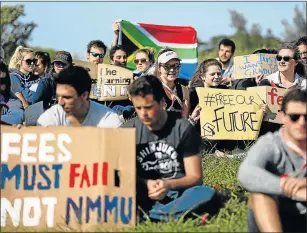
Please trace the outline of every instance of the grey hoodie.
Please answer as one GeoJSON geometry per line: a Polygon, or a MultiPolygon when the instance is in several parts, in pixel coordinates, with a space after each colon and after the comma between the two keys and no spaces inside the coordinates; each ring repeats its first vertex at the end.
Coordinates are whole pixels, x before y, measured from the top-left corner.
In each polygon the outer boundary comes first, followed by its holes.
{"type": "MultiPolygon", "coordinates": [[[[289,151],[287,147],[282,140],[280,130],[273,133],[269,133],[259,138],[255,144],[250,149],[246,158],[240,166],[238,174],[238,178],[244,188],[251,192],[256,192],[285,197],[280,185],[280,175],[291,173],[297,171],[306,163],[305,159],[289,151]]],[[[297,201],[296,206],[299,212],[302,214],[306,213],[306,202],[297,201]]],[[[297,177],[306,177],[306,169],[297,177]]]]}

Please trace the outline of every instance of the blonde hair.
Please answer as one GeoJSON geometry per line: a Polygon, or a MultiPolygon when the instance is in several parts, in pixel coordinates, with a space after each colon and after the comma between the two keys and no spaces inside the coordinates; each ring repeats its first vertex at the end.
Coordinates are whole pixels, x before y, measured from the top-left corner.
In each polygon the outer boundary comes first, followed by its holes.
{"type": "Polygon", "coordinates": [[[153,64],[155,62],[155,58],[154,57],[156,53],[156,50],[154,48],[150,47],[145,47],[140,49],[139,49],[135,51],[134,56],[135,57],[137,56],[135,55],[142,52],[144,53],[148,56],[149,62],[153,64]]]}
{"type": "Polygon", "coordinates": [[[15,68],[19,70],[23,59],[27,53],[33,53],[34,51],[33,49],[24,47],[22,46],[18,46],[15,51],[10,60],[9,65],[9,69],[11,69],[15,68]]]}

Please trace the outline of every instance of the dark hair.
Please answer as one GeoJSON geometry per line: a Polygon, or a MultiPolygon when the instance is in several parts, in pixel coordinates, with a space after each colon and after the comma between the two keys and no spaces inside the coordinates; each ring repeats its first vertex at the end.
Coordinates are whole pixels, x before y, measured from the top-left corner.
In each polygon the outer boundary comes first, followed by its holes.
{"type": "Polygon", "coordinates": [[[231,46],[232,48],[232,53],[234,53],[236,48],[235,44],[232,40],[225,38],[226,39],[222,39],[219,43],[218,49],[219,47],[219,50],[221,45],[227,46],[231,46]]]}
{"type": "Polygon", "coordinates": [[[295,89],[286,93],[286,94],[283,99],[281,109],[282,112],[286,113],[286,108],[288,103],[291,102],[300,102],[307,103],[307,94],[306,90],[295,89]]]}
{"type": "Polygon", "coordinates": [[[307,75],[305,63],[300,59],[300,53],[298,48],[296,44],[294,43],[283,43],[279,46],[278,50],[278,54],[282,49],[287,49],[292,50],[293,53],[293,57],[296,62],[297,60],[297,65],[295,66],[295,70],[294,72],[301,76],[301,77],[306,78],[307,75]]]}
{"type": "Polygon", "coordinates": [[[277,50],[273,49],[269,49],[263,48],[262,49],[258,49],[253,52],[253,54],[263,53],[270,54],[277,54],[278,53],[277,50]]]}
{"type": "Polygon", "coordinates": [[[201,76],[205,73],[207,72],[208,68],[209,67],[214,65],[220,67],[220,69],[222,69],[222,65],[218,60],[214,59],[207,59],[202,62],[201,62],[199,66],[195,72],[192,79],[191,79],[190,83],[190,87],[203,87],[204,85],[202,80],[201,82],[201,76]]]}
{"type": "Polygon", "coordinates": [[[143,97],[147,95],[153,95],[154,100],[158,102],[158,103],[162,100],[164,91],[161,81],[155,76],[153,75],[144,75],[136,80],[130,85],[128,89],[130,97],[131,96],[141,96],[143,97]]]}
{"type": "Polygon", "coordinates": [[[87,46],[87,53],[90,53],[91,48],[94,47],[102,48],[104,51],[105,54],[107,50],[107,46],[100,40],[93,40],[89,42],[87,46]]]}
{"type": "Polygon", "coordinates": [[[8,101],[10,97],[11,81],[10,79],[8,65],[3,61],[1,61],[0,64],[0,69],[1,71],[6,73],[6,75],[3,79],[2,77],[0,83],[6,85],[6,87],[4,91],[1,91],[2,94],[6,102],[8,101]]]}
{"type": "Polygon", "coordinates": [[[47,52],[40,51],[36,51],[34,55],[35,58],[37,58],[41,59],[42,64],[48,69],[45,70],[49,70],[51,63],[51,59],[49,53],[47,52]]]}
{"type": "Polygon", "coordinates": [[[306,45],[307,45],[307,36],[302,36],[304,37],[299,38],[296,43],[296,46],[303,45],[301,44],[306,45]]]}
{"type": "Polygon", "coordinates": [[[109,54],[110,60],[113,60],[114,54],[115,54],[117,50],[121,50],[125,52],[127,55],[127,53],[123,46],[119,45],[115,45],[117,46],[113,46],[110,50],[110,53],[109,54]]]}
{"type": "Polygon", "coordinates": [[[75,89],[79,96],[86,92],[90,93],[92,82],[91,78],[88,71],[84,68],[80,66],[70,66],[66,67],[60,72],[55,80],[56,84],[66,84],[71,86],[75,89]]]}

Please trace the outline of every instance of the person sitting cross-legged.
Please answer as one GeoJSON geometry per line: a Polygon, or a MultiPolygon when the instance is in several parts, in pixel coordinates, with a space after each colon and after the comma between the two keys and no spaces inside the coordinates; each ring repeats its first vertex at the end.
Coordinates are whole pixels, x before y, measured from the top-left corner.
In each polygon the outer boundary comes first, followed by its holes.
{"type": "Polygon", "coordinates": [[[239,169],[238,177],[243,187],[251,192],[248,216],[248,232],[306,232],[306,173],[306,116],[307,92],[303,90],[294,90],[287,93],[284,97],[281,108],[281,118],[284,125],[280,130],[273,133],[270,132],[259,138],[255,144],[251,147],[245,160],[241,165],[239,169]]]}
{"type": "Polygon", "coordinates": [[[203,146],[201,138],[187,119],[182,118],[173,112],[168,112],[164,110],[165,99],[163,94],[164,90],[161,82],[156,76],[150,75],[145,75],[134,81],[129,87],[128,91],[136,112],[137,116],[122,126],[136,129],[136,158],[137,180],[137,194],[136,198],[139,210],[138,216],[140,221],[147,215],[154,221],[167,221],[170,219],[179,219],[187,210],[191,213],[197,213],[201,211],[209,212],[206,207],[211,206],[212,200],[216,200],[215,190],[207,186],[202,186],[203,180],[201,152],[203,146]]]}

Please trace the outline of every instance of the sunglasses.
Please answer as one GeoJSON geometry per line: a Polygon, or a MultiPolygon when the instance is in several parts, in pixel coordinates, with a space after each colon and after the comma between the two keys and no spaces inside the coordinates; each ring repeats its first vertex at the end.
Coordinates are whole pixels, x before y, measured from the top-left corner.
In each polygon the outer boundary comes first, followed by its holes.
{"type": "Polygon", "coordinates": [[[170,69],[179,70],[181,66],[181,65],[177,63],[178,64],[170,65],[165,64],[161,65],[166,71],[172,70],[170,69]]]}
{"type": "Polygon", "coordinates": [[[140,61],[142,64],[148,61],[148,60],[144,58],[142,59],[135,59],[134,62],[135,64],[139,64],[140,61]]]}
{"type": "Polygon", "coordinates": [[[65,63],[61,62],[54,62],[54,65],[59,68],[63,68],[67,66],[65,63]]]}
{"type": "Polygon", "coordinates": [[[287,114],[292,122],[296,122],[299,118],[300,119],[301,116],[303,116],[306,122],[307,116],[307,114],[287,114]]]}
{"type": "Polygon", "coordinates": [[[27,59],[22,61],[24,61],[29,65],[36,64],[37,63],[37,59],[33,58],[35,59],[27,59]]]}
{"type": "Polygon", "coordinates": [[[90,52],[90,53],[93,57],[97,57],[102,58],[106,55],[105,54],[101,54],[93,52],[90,52]]]}
{"type": "Polygon", "coordinates": [[[278,61],[285,60],[283,61],[288,62],[292,59],[294,58],[289,56],[284,56],[276,55],[276,60],[278,61]]]}

